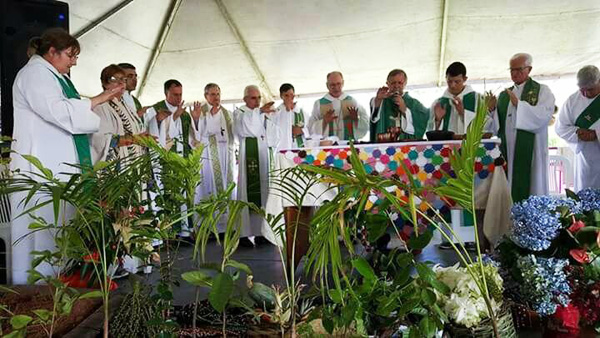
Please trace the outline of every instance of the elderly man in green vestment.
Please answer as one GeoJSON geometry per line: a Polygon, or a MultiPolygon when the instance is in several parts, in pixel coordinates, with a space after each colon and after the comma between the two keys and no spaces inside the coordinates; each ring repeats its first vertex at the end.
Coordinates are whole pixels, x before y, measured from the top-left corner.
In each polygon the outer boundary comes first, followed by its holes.
{"type": "Polygon", "coordinates": [[[529,75],[532,69],[532,56],[526,53],[517,53],[510,60],[510,76],[515,85],[503,91],[497,99],[491,97],[490,108],[496,108],[494,116],[498,130],[498,135],[502,141],[501,150],[508,164],[508,179],[511,186],[512,197],[514,202],[521,201],[531,195],[548,195],[548,125],[553,116],[555,101],[554,96],[548,87],[533,80],[529,75]]]}
{"type": "Polygon", "coordinates": [[[331,137],[335,136],[341,140],[359,140],[366,135],[368,128],[368,117],[366,112],[362,106],[351,96],[343,92],[344,80],[341,72],[335,71],[328,74],[326,84],[329,92],[323,97],[315,102],[308,126],[311,135],[320,135],[324,137],[331,137]]]}
{"type": "Polygon", "coordinates": [[[417,99],[411,97],[408,93],[404,91],[407,83],[407,76],[406,72],[400,69],[395,69],[390,71],[387,77],[386,86],[380,88],[375,96],[371,101],[370,141],[374,143],[377,139],[377,134],[386,133],[390,127],[399,127],[403,130],[400,136],[401,139],[422,139],[426,129],[429,117],[429,109],[425,108],[417,99]]]}

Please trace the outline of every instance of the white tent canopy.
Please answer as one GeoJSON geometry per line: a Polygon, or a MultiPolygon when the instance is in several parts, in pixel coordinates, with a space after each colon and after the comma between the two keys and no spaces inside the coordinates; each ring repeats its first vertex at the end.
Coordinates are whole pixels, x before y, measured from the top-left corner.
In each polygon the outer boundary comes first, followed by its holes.
{"type": "Polygon", "coordinates": [[[73,80],[82,94],[91,96],[100,92],[100,71],[111,63],[128,62],[135,65],[140,76],[138,83],[142,102],[148,104],[163,98],[163,82],[171,77],[180,80],[184,87],[184,99],[201,99],[204,85],[209,82],[219,83],[224,100],[239,101],[247,84],[259,84],[267,95],[278,96],[278,87],[285,82],[295,84],[297,95],[325,92],[325,75],[334,69],[344,72],[346,90],[370,90],[383,85],[390,69],[401,68],[407,72],[410,86],[438,86],[448,64],[459,60],[466,64],[470,80],[508,79],[508,60],[515,52],[527,52],[533,55],[533,75],[555,76],[575,73],[582,65],[593,64],[600,66],[600,1],[594,0],[495,0],[468,1],[464,0],[320,0],[68,0],[70,7],[71,32],[76,34],[86,28],[93,28],[80,37],[82,51],[77,66],[72,71],[73,80]]]}

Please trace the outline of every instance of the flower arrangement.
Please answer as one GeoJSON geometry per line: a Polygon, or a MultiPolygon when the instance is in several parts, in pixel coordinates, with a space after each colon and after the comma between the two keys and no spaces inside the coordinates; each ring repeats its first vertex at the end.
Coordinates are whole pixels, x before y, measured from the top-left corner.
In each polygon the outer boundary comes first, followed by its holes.
{"type": "Polygon", "coordinates": [[[495,259],[500,263],[500,275],[504,278],[506,290],[505,295],[517,302],[524,304],[543,317],[550,316],[562,323],[563,328],[572,327],[572,323],[567,325],[565,317],[572,321],[580,316],[570,315],[578,311],[584,324],[597,326],[600,321],[600,273],[593,273],[589,271],[598,271],[596,259],[600,253],[600,189],[584,189],[577,194],[567,190],[567,197],[533,196],[514,205],[511,211],[513,226],[510,233],[496,247],[495,259]]]}
{"type": "MultiPolygon", "coordinates": [[[[434,268],[436,278],[450,288],[450,293],[445,295],[436,291],[438,305],[442,308],[450,320],[456,324],[462,325],[468,328],[476,326],[483,320],[489,317],[489,313],[476,281],[467,269],[458,264],[446,268],[438,266],[434,268]]],[[[499,312],[502,302],[503,281],[498,272],[497,267],[487,264],[484,267],[485,278],[492,297],[492,306],[495,312],[499,312]]],[[[480,275],[481,273],[479,269],[474,269],[480,275]]]]}
{"type": "Polygon", "coordinates": [[[520,286],[520,292],[524,300],[531,304],[534,310],[543,315],[547,315],[555,313],[557,306],[560,305],[565,306],[569,304],[569,295],[571,291],[564,268],[570,263],[565,259],[547,258],[537,257],[533,255],[528,255],[518,259],[517,266],[521,273],[523,282],[520,286]]]}

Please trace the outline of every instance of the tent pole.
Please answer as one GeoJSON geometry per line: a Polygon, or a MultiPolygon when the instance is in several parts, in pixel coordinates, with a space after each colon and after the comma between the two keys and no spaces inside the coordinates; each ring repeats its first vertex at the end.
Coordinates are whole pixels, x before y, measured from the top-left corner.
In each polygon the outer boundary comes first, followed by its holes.
{"type": "Polygon", "coordinates": [[[231,31],[237,40],[244,54],[247,58],[258,78],[260,82],[259,84],[265,92],[266,95],[267,93],[270,97],[267,99],[270,100],[276,97],[266,81],[264,74],[260,68],[254,57],[251,52],[246,42],[233,19],[230,15],[223,1],[224,0],[215,0],[216,3],[220,10],[223,17],[229,26],[231,31]]]}
{"type": "Polygon", "coordinates": [[[103,22],[118,12],[129,4],[135,0],[124,0],[104,14],[81,29],[73,35],[77,39],[81,37],[87,33],[95,28],[103,22]]]}
{"type": "Polygon", "coordinates": [[[177,12],[183,1],[184,0],[172,0],[169,9],[168,14],[165,19],[161,28],[159,38],[156,42],[147,66],[144,72],[142,79],[141,84],[138,90],[138,97],[141,97],[149,76],[153,70],[154,67],[165,43],[177,13],[177,12]]]}
{"type": "Polygon", "coordinates": [[[442,0],[443,2],[442,25],[441,30],[440,47],[439,68],[438,73],[439,75],[438,80],[438,84],[437,82],[438,87],[442,86],[445,76],[445,55],[446,51],[447,31],[448,15],[448,11],[450,0],[442,0]]]}

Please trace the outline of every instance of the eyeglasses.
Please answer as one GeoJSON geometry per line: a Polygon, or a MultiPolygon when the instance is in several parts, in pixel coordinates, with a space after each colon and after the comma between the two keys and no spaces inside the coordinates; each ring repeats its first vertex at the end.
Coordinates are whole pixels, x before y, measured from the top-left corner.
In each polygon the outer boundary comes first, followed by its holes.
{"type": "Polygon", "coordinates": [[[248,97],[248,99],[252,99],[259,100],[261,99],[261,96],[251,96],[253,97],[248,97]]]}
{"type": "Polygon", "coordinates": [[[527,69],[532,67],[530,66],[524,66],[526,67],[513,68],[509,68],[510,72],[522,72],[527,69]]]}
{"type": "Polygon", "coordinates": [[[121,77],[119,77],[111,76],[108,80],[109,83],[118,83],[125,82],[126,80],[125,78],[121,77]]]}

